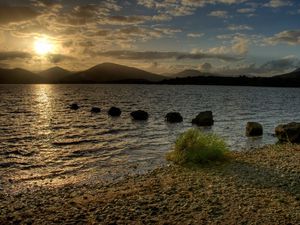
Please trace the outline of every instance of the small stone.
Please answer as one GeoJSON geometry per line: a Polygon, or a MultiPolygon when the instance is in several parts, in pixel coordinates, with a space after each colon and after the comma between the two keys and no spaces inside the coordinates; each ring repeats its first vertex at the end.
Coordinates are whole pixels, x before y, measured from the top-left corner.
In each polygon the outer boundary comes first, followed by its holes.
{"type": "Polygon", "coordinates": [[[165,117],[166,121],[170,123],[179,123],[183,121],[183,119],[180,113],[176,112],[172,112],[168,113],[165,117]]]}
{"type": "Polygon", "coordinates": [[[115,107],[111,107],[108,112],[109,115],[113,117],[117,117],[121,115],[121,110],[119,108],[115,107]]]}
{"type": "Polygon", "coordinates": [[[149,116],[147,112],[142,110],[136,110],[138,111],[131,112],[131,115],[134,120],[147,120],[149,116]]]}
{"type": "Polygon", "coordinates": [[[78,110],[80,108],[78,104],[76,103],[74,103],[70,105],[70,109],[74,110],[78,110]]]}
{"type": "Polygon", "coordinates": [[[101,111],[101,109],[97,107],[92,107],[91,112],[94,113],[100,113],[101,111]]]}
{"type": "Polygon", "coordinates": [[[212,111],[203,111],[205,112],[201,112],[192,120],[192,124],[194,124],[198,126],[212,126],[214,123],[212,111]]]}
{"type": "Polygon", "coordinates": [[[248,122],[246,128],[246,136],[250,137],[257,136],[262,136],[263,134],[263,128],[261,124],[256,122],[248,122]]]}

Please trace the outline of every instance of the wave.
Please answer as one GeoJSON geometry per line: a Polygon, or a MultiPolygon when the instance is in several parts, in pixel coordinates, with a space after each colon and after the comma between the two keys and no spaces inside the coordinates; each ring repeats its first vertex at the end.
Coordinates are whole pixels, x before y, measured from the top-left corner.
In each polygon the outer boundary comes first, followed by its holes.
{"type": "Polygon", "coordinates": [[[100,141],[96,140],[79,140],[77,141],[70,141],[56,142],[52,142],[52,145],[57,146],[63,146],[74,145],[78,145],[88,143],[97,143],[100,141]]]}

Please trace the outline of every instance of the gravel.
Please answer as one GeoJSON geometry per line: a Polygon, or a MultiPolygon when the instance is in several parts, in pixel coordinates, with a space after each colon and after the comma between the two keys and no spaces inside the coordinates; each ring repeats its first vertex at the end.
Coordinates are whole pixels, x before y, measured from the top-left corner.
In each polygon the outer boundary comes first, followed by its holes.
{"type": "Polygon", "coordinates": [[[59,188],[39,188],[20,193],[8,194],[0,190],[0,224],[300,224],[300,145],[283,145],[279,146],[270,146],[246,152],[235,152],[230,154],[229,158],[226,162],[197,166],[178,166],[174,165],[160,168],[146,174],[127,178],[112,184],[102,185],[72,185],[59,188]]]}

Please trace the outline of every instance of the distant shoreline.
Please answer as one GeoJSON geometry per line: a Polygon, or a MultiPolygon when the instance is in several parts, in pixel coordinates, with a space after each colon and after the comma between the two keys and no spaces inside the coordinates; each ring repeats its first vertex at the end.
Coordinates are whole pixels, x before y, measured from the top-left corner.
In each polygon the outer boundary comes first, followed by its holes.
{"type": "Polygon", "coordinates": [[[179,84],[181,83],[159,83],[147,82],[143,83],[127,82],[113,82],[109,83],[0,83],[0,85],[127,85],[125,84],[132,85],[151,85],[170,86],[218,86],[231,87],[229,86],[236,87],[262,87],[279,88],[299,88],[300,86],[300,85],[292,85],[288,86],[280,85],[244,85],[238,84],[240,85],[228,84],[199,84],[185,83],[179,84]]]}
{"type": "Polygon", "coordinates": [[[244,75],[236,76],[224,76],[215,74],[203,73],[200,71],[187,70],[180,73],[167,76],[151,73],[137,68],[111,63],[102,63],[84,71],[76,72],[71,72],[59,67],[54,67],[36,74],[30,71],[18,68],[14,69],[0,69],[0,84],[156,84],[160,85],[164,84],[171,85],[211,85],[234,86],[252,86],[275,87],[300,87],[300,70],[298,70],[285,74],[268,77],[248,76],[244,75]]]}
{"type": "Polygon", "coordinates": [[[123,223],[130,224],[143,222],[144,223],[195,224],[216,224],[220,223],[233,224],[245,223],[250,224],[297,224],[300,220],[300,169],[299,165],[300,157],[300,145],[271,145],[263,148],[244,152],[233,152],[228,162],[197,167],[188,167],[172,166],[159,168],[144,175],[130,177],[116,183],[105,185],[98,185],[68,186],[60,188],[34,190],[14,195],[0,194],[1,201],[0,206],[0,223],[24,223],[31,222],[35,224],[58,223],[79,224],[100,224],[123,223]]]}

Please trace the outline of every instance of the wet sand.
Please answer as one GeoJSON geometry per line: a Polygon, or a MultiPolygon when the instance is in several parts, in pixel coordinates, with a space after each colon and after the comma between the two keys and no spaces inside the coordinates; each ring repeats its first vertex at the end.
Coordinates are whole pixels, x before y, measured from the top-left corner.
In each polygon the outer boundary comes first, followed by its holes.
{"type": "Polygon", "coordinates": [[[246,152],[237,152],[231,153],[228,161],[221,163],[214,163],[203,166],[169,166],[157,169],[147,174],[127,178],[115,183],[104,185],[93,185],[67,186],[59,188],[44,188],[29,190],[25,193],[11,194],[4,194],[0,189],[0,224],[300,224],[300,145],[283,145],[281,146],[271,146],[246,152]]]}

